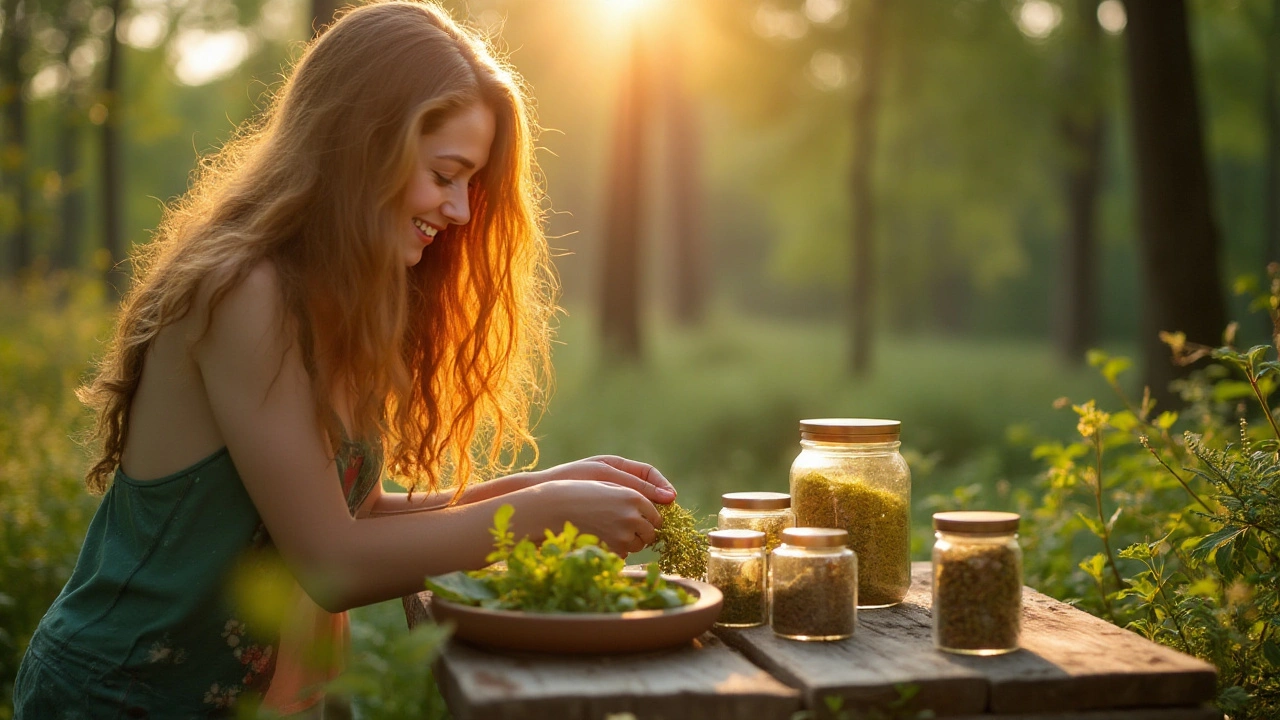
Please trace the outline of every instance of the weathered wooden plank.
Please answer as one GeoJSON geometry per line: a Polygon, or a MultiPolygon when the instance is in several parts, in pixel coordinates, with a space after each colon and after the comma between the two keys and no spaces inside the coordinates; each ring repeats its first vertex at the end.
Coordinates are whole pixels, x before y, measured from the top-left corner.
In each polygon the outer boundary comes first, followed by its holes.
{"type": "Polygon", "coordinates": [[[898,685],[914,685],[920,688],[910,707],[932,710],[939,715],[1027,714],[1168,706],[1196,709],[1214,696],[1214,670],[1210,665],[1158,645],[1027,588],[1024,592],[1023,650],[1008,655],[988,658],[958,656],[935,651],[932,644],[930,606],[930,564],[914,563],[912,589],[903,605],[860,613],[858,630],[851,640],[829,643],[802,643],[779,639],[765,627],[741,631],[718,628],[716,634],[779,679],[802,689],[807,708],[823,708],[827,697],[840,696],[850,708],[880,705],[899,698],[898,685]]]}
{"type": "MultiPolygon", "coordinates": [[[[773,719],[786,720],[801,707],[800,692],[784,685],[731,650],[709,633],[685,647],[668,651],[612,656],[572,656],[525,653],[494,653],[452,640],[442,653],[436,671],[446,701],[455,720],[599,720],[615,713],[632,713],[637,720],[670,720],[693,718],[712,720],[773,719]]],[[[406,615],[411,625],[426,620],[429,592],[405,599],[406,615]]]]}
{"type": "Polygon", "coordinates": [[[1206,706],[1195,708],[1142,708],[1126,710],[1112,710],[1073,712],[1066,713],[997,715],[991,714],[958,716],[947,720],[1223,720],[1223,714],[1212,707],[1206,706]]]}

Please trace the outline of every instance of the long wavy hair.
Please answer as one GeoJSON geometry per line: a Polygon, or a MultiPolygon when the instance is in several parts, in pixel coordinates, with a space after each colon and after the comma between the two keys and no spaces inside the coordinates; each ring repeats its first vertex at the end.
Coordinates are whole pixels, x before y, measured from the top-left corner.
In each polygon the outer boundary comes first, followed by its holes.
{"type": "Polygon", "coordinates": [[[93,435],[103,446],[85,481],[91,492],[104,493],[119,465],[145,357],[159,331],[190,313],[199,288],[210,287],[206,331],[217,303],[264,258],[274,264],[315,397],[315,418],[335,444],[345,431],[333,409],[332,392],[351,397],[351,435],[381,443],[388,472],[414,490],[455,486],[455,499],[471,478],[509,471],[527,445],[538,455],[529,415],[550,379],[549,345],[557,286],[543,230],[543,191],[533,152],[536,128],[523,82],[478,36],[460,27],[438,5],[394,0],[350,9],[309,45],[259,118],[243,125],[223,148],[200,163],[188,193],[168,206],[151,242],[135,251],[135,285],[123,299],[116,333],[92,380],[79,390],[79,398],[98,413],[93,435]],[[418,159],[419,139],[477,100],[494,112],[497,129],[489,159],[469,189],[472,221],[443,230],[407,271],[392,215],[418,159]]]}

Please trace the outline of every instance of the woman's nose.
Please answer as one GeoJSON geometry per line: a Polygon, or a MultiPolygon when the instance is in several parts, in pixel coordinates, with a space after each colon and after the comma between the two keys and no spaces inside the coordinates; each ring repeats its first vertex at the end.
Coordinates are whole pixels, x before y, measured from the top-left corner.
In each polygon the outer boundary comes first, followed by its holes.
{"type": "Polygon", "coordinates": [[[441,208],[441,212],[452,224],[463,225],[470,221],[469,195],[468,188],[464,186],[456,192],[452,193],[441,208]]]}

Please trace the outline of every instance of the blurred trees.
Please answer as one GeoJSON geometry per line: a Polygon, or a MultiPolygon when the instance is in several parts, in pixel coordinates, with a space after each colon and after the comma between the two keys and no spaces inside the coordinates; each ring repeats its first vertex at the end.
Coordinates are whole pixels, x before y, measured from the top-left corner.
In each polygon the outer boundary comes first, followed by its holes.
{"type": "Polygon", "coordinates": [[[1227,320],[1220,269],[1218,230],[1214,217],[1185,8],[1183,0],[1126,0],[1129,22],[1125,32],[1138,198],[1139,244],[1143,261],[1144,300],[1140,339],[1145,361],[1144,381],[1157,398],[1170,399],[1169,382],[1178,374],[1159,336],[1162,331],[1184,331],[1188,340],[1215,347],[1227,320]]]}

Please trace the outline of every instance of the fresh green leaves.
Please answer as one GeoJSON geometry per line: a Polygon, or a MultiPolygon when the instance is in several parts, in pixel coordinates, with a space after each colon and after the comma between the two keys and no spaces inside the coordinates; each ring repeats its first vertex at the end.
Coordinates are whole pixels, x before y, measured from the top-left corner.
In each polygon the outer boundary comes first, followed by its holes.
{"type": "Polygon", "coordinates": [[[426,579],[426,588],[452,602],[492,609],[544,612],[621,612],[634,610],[675,608],[694,602],[683,588],[669,584],[662,578],[657,564],[650,564],[645,578],[623,576],[624,560],[601,545],[596,536],[579,532],[572,524],[566,522],[562,533],[554,534],[548,529],[540,546],[526,538],[516,541],[509,524],[515,508],[505,503],[496,511],[491,531],[496,547],[486,560],[495,564],[480,571],[451,573],[426,579]]]}

